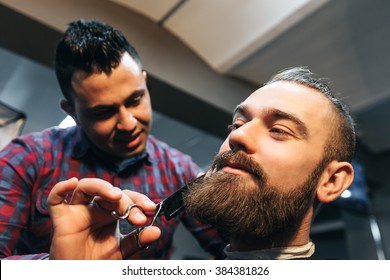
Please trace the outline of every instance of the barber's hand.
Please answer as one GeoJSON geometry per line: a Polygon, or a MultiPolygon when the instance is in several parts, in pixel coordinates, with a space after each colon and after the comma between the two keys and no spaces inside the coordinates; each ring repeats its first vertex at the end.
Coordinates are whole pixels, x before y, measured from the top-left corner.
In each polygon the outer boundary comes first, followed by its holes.
{"type": "MultiPolygon", "coordinates": [[[[161,233],[156,226],[147,227],[136,237],[134,232],[127,235],[121,235],[119,231],[119,222],[110,214],[113,210],[120,215],[126,212],[129,206],[135,203],[145,211],[155,211],[155,204],[144,195],[127,190],[123,191],[103,180],[94,178],[80,180],[73,178],[55,185],[49,195],[48,200],[49,209],[53,223],[54,230],[50,252],[50,259],[125,259],[141,249],[140,245],[145,246],[158,239],[161,233]],[[67,194],[72,193],[71,201],[66,201],[67,194]]],[[[127,221],[140,228],[145,225],[147,219],[139,207],[132,207],[127,221]]]]}

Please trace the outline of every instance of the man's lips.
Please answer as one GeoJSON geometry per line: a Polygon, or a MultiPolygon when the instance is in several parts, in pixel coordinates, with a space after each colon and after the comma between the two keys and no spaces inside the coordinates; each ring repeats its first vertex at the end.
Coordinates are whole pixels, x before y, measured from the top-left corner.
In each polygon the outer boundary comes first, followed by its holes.
{"type": "Polygon", "coordinates": [[[138,133],[126,136],[122,135],[121,136],[115,137],[115,141],[118,142],[130,144],[137,141],[142,133],[140,132],[138,132],[138,133]]]}
{"type": "Polygon", "coordinates": [[[246,173],[253,174],[247,167],[241,164],[237,163],[235,163],[229,162],[225,164],[227,165],[222,166],[222,168],[221,168],[224,172],[238,174],[246,173]]]}

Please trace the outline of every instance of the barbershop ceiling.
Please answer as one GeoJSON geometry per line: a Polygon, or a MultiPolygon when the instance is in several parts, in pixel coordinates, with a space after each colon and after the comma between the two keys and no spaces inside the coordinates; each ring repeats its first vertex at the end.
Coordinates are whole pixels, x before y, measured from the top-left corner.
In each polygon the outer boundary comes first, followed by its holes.
{"type": "Polygon", "coordinates": [[[155,114],[154,132],[168,142],[173,143],[186,152],[193,153],[201,165],[206,165],[217,150],[220,143],[225,135],[231,112],[235,106],[277,71],[290,66],[307,65],[314,72],[329,79],[333,87],[350,106],[358,124],[359,142],[375,154],[390,151],[390,53],[390,2],[385,0],[298,0],[292,1],[270,0],[167,0],[161,1],[141,0],[39,0],[33,1],[11,0],[0,0],[0,18],[2,22],[0,30],[0,99],[27,113],[26,133],[59,123],[64,116],[57,105],[61,96],[51,68],[54,43],[65,29],[68,22],[80,18],[98,18],[121,29],[139,51],[150,77],[150,86],[155,114]]]}

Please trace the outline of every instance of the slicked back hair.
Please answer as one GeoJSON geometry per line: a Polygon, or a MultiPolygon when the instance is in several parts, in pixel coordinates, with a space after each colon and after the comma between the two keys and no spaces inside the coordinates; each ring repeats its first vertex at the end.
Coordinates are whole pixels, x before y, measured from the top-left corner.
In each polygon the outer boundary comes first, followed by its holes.
{"type": "Polygon", "coordinates": [[[324,156],[328,164],[332,160],[351,162],[354,154],[356,143],[355,124],[353,119],[350,114],[349,107],[343,102],[335,96],[335,94],[325,81],[325,79],[319,78],[306,67],[302,66],[298,67],[288,68],[274,75],[265,85],[280,81],[288,81],[297,83],[317,90],[327,97],[329,101],[333,104],[332,112],[334,112],[334,118],[332,115],[332,121],[333,127],[325,146],[324,156]]]}
{"type": "Polygon", "coordinates": [[[73,104],[71,80],[74,73],[81,70],[89,75],[103,72],[108,74],[119,65],[124,52],[128,52],[142,71],[142,64],[139,55],[133,46],[128,42],[123,33],[109,25],[96,20],[86,20],[82,19],[70,23],[68,28],[60,40],[57,45],[55,56],[55,71],[61,89],[64,96],[67,101],[73,104]]]}

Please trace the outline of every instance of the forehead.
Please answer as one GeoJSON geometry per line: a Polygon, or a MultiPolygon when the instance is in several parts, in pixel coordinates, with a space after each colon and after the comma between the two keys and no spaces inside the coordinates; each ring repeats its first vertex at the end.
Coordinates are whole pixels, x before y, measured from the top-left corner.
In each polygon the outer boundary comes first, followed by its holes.
{"type": "Polygon", "coordinates": [[[121,64],[131,72],[135,74],[135,75],[138,74],[138,75],[142,73],[142,70],[135,60],[132,58],[128,52],[125,52],[122,56],[121,60],[121,64]]]}
{"type": "Polygon", "coordinates": [[[145,85],[143,73],[139,66],[127,52],[122,55],[120,64],[115,68],[113,68],[111,73],[108,74],[104,72],[91,74],[88,74],[82,71],[75,72],[72,78],[72,84],[74,96],[78,101],[86,103],[105,102],[114,102],[119,101],[116,99],[126,98],[136,90],[143,89],[145,85]]]}
{"type": "Polygon", "coordinates": [[[253,116],[259,115],[274,109],[294,116],[306,124],[309,128],[319,126],[324,127],[324,125],[329,124],[329,119],[331,115],[332,105],[326,96],[317,90],[294,82],[278,81],[260,88],[249,96],[244,102],[240,104],[240,107],[245,108],[245,112],[253,116]]]}
{"type": "Polygon", "coordinates": [[[142,70],[136,62],[129,54],[128,52],[124,52],[122,56],[119,64],[116,68],[112,69],[112,73],[107,74],[103,72],[99,73],[87,73],[82,70],[78,70],[74,72],[72,78],[71,82],[74,84],[80,84],[90,77],[94,77],[99,76],[104,77],[108,79],[110,76],[114,75],[113,73],[116,73],[118,69],[123,69],[128,72],[132,75],[134,76],[138,76],[142,75],[142,70]]]}

